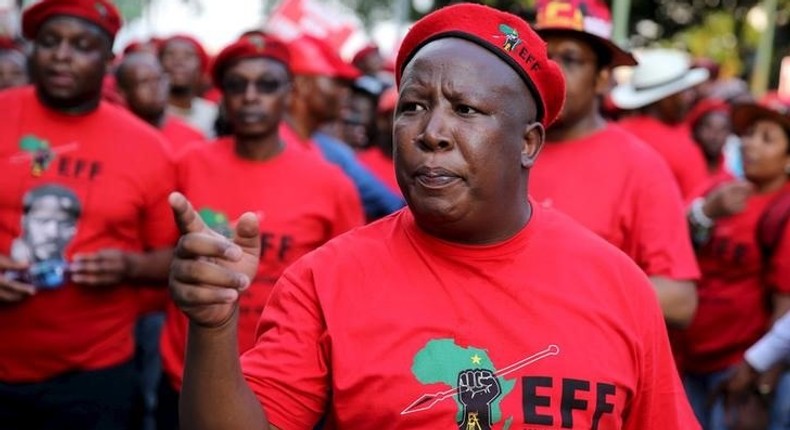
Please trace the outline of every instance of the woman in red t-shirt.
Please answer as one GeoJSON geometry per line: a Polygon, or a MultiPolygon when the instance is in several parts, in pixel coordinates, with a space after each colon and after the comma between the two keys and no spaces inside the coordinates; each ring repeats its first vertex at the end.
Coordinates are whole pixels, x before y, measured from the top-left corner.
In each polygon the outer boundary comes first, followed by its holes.
{"type": "MultiPolygon", "coordinates": [[[[689,215],[702,276],[698,285],[699,305],[695,319],[683,335],[684,381],[691,403],[705,429],[724,429],[728,418],[720,401],[710,408],[708,399],[733,367],[741,361],[745,350],[759,338],[773,322],[790,308],[790,237],[790,229],[775,232],[781,239],[772,251],[766,251],[757,237],[765,213],[783,197],[790,193],[790,115],[755,104],[734,106],[731,116],[733,128],[742,138],[745,181],[718,178],[707,187],[709,191],[692,203],[689,215]]],[[[762,394],[776,393],[773,399],[772,426],[789,417],[780,412],[790,405],[790,380],[785,373],[775,386],[763,385],[758,388],[762,394]]]]}

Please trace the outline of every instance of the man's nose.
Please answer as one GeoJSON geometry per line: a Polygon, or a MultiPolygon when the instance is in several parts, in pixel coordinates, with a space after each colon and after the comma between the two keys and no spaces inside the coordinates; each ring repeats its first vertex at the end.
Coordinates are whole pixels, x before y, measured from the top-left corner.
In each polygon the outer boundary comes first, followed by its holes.
{"type": "Polygon", "coordinates": [[[453,145],[449,130],[446,114],[437,108],[429,111],[426,115],[427,116],[422,133],[417,137],[420,144],[424,149],[434,151],[441,151],[451,149],[453,145]]]}

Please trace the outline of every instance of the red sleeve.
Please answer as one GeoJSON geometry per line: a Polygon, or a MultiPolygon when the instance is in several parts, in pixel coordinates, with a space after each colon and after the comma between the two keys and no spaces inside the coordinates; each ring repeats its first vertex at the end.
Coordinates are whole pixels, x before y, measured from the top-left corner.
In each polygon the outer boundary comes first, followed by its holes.
{"type": "MultiPolygon", "coordinates": [[[[643,343],[640,345],[639,380],[636,393],[624,413],[624,430],[671,429],[696,430],[701,428],[689,404],[674,363],[664,320],[659,308],[655,295],[647,294],[639,296],[645,299],[643,305],[636,308],[646,310],[640,314],[643,343]]],[[[628,284],[645,283],[644,277],[639,273],[628,270],[623,279],[628,284]]]]}
{"type": "Polygon", "coordinates": [[[337,195],[335,213],[335,221],[332,227],[331,237],[334,237],[356,227],[363,225],[365,221],[365,217],[364,212],[359,194],[351,181],[342,174],[338,176],[338,181],[337,190],[331,191],[337,195]]]}
{"type": "Polygon", "coordinates": [[[777,247],[771,260],[767,275],[767,283],[777,292],[785,294],[790,294],[790,221],[785,227],[777,247]]]}
{"type": "Polygon", "coordinates": [[[257,344],[242,356],[242,367],[246,380],[261,403],[271,424],[283,430],[313,428],[323,415],[328,401],[330,361],[329,354],[329,341],[323,316],[316,295],[312,272],[304,263],[308,259],[303,258],[288,269],[277,283],[259,323],[257,344]]]}
{"type": "Polygon", "coordinates": [[[634,250],[628,253],[633,256],[636,262],[648,276],[662,276],[677,280],[691,280],[698,279],[700,275],[690,237],[682,199],[674,182],[671,172],[663,160],[656,156],[654,162],[643,164],[655,166],[651,172],[636,172],[640,177],[631,185],[640,187],[640,192],[634,193],[632,229],[627,240],[632,241],[628,246],[634,250]]]}
{"type": "Polygon", "coordinates": [[[151,158],[146,160],[153,174],[147,175],[149,179],[144,191],[145,198],[144,203],[144,211],[142,215],[143,229],[143,242],[147,249],[160,249],[173,246],[177,239],[178,235],[172,212],[168,200],[168,195],[176,189],[175,168],[171,153],[166,150],[167,144],[163,137],[158,143],[161,154],[152,154],[151,158]]]}

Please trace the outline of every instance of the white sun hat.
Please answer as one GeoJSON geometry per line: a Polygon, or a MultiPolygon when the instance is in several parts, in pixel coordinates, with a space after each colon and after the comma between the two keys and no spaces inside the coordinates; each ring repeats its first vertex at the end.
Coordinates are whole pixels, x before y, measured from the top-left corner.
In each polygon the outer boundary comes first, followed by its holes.
{"type": "Polygon", "coordinates": [[[629,82],[623,83],[614,88],[611,93],[611,100],[616,107],[626,110],[637,109],[700,84],[707,80],[709,76],[708,70],[704,68],[691,68],[691,57],[680,50],[666,49],[650,49],[635,53],[639,64],[634,67],[629,82]]]}

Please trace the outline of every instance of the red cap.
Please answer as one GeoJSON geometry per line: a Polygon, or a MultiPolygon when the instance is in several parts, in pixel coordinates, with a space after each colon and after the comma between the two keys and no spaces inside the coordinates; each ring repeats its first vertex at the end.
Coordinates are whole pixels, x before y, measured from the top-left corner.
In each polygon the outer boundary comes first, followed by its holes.
{"type": "Polygon", "coordinates": [[[163,40],[159,46],[160,52],[167,46],[167,44],[173,41],[182,41],[192,45],[194,48],[198,56],[201,63],[201,69],[205,71],[208,69],[210,62],[209,56],[200,42],[192,36],[184,34],[177,34],[163,40]]]}
{"type": "Polygon", "coordinates": [[[18,46],[17,45],[15,41],[11,38],[3,36],[0,36],[0,51],[4,51],[11,50],[21,51],[20,47],[18,46]]]}
{"type": "Polygon", "coordinates": [[[370,44],[364,47],[357,52],[352,59],[351,63],[356,64],[361,61],[367,56],[371,54],[378,53],[380,49],[376,45],[370,44]]]}
{"type": "Polygon", "coordinates": [[[637,64],[635,58],[629,53],[619,47],[611,41],[612,27],[611,13],[605,3],[599,0],[537,0],[537,10],[536,31],[543,37],[553,34],[569,34],[586,40],[594,45],[603,48],[610,57],[606,65],[615,66],[632,66],[637,64]]]}
{"type": "Polygon", "coordinates": [[[699,121],[705,116],[711,113],[716,112],[727,114],[729,114],[729,105],[723,100],[715,98],[705,98],[696,104],[687,115],[687,122],[690,127],[694,128],[699,121]]]}
{"type": "Polygon", "coordinates": [[[211,74],[214,86],[220,89],[222,77],[227,68],[235,62],[242,59],[251,58],[270,58],[282,63],[289,69],[290,57],[287,46],[282,42],[271,36],[264,36],[257,34],[247,34],[225,48],[217,55],[212,66],[211,74]]]}
{"type": "Polygon", "coordinates": [[[767,120],[775,122],[781,125],[790,136],[790,107],[785,102],[767,99],[763,99],[760,103],[749,103],[734,105],[731,111],[731,118],[733,130],[736,134],[741,135],[758,120],[767,120]]]}
{"type": "Polygon", "coordinates": [[[50,18],[54,16],[65,15],[80,18],[95,24],[107,33],[113,39],[123,23],[118,11],[111,1],[107,0],[42,0],[25,10],[22,17],[22,33],[28,39],[34,39],[41,25],[50,18]]]}
{"type": "Polygon", "coordinates": [[[397,104],[398,98],[398,92],[394,87],[390,87],[382,94],[379,100],[377,111],[378,113],[382,113],[393,112],[397,104]]]}
{"type": "Polygon", "coordinates": [[[398,54],[396,64],[396,84],[400,84],[403,70],[419,49],[434,40],[451,37],[464,39],[483,47],[499,57],[519,74],[530,90],[538,105],[538,119],[546,128],[554,121],[562,110],[565,94],[565,81],[559,66],[548,58],[546,44],[525,21],[515,15],[477,4],[462,3],[442,8],[418,20],[404,39],[398,54]]]}
{"type": "Polygon", "coordinates": [[[327,44],[321,40],[311,35],[304,34],[290,42],[289,47],[291,58],[291,69],[294,74],[301,75],[318,75],[349,80],[353,80],[363,75],[360,71],[340,58],[339,54],[327,44]]]}

